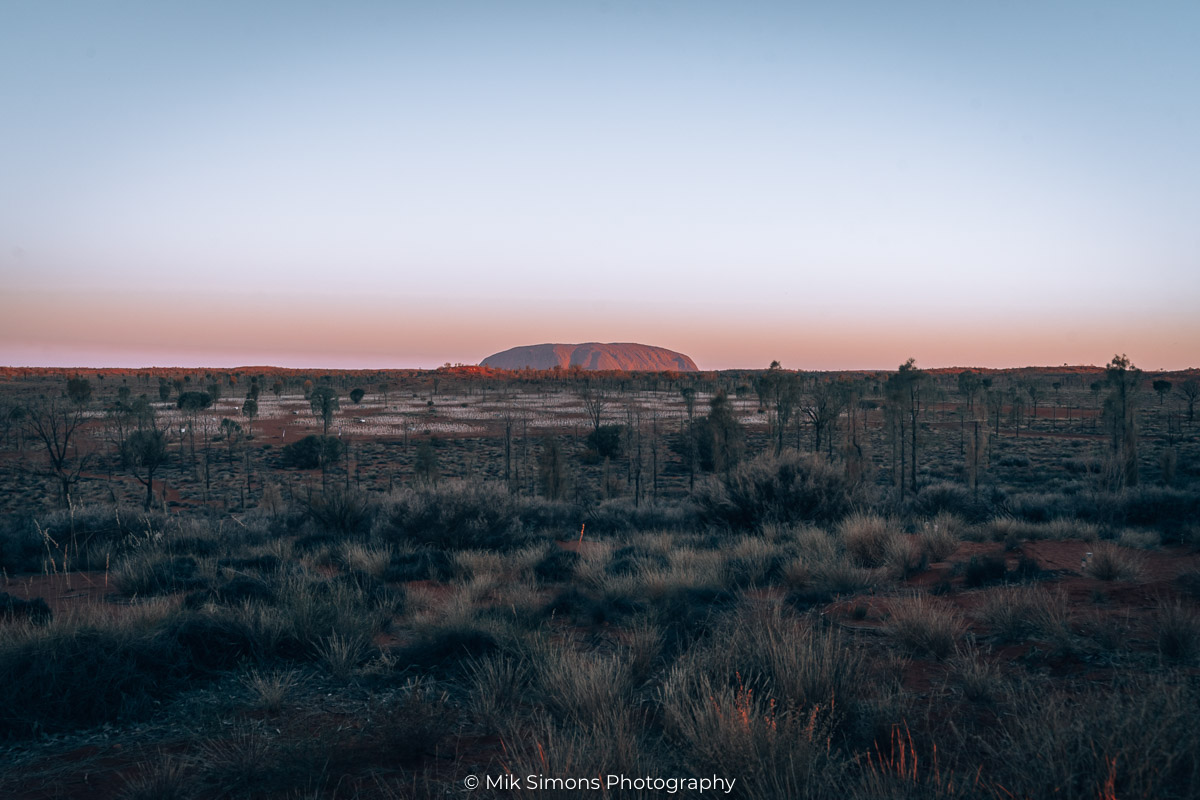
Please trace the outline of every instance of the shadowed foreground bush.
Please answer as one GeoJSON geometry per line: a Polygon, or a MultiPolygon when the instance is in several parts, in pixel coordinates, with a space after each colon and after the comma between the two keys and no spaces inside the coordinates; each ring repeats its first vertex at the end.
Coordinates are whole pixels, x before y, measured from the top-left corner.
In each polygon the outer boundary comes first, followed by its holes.
{"type": "Polygon", "coordinates": [[[499,484],[454,481],[435,487],[399,490],[388,495],[373,530],[374,535],[390,543],[428,545],[448,549],[510,549],[527,543],[546,521],[553,521],[557,515],[547,513],[557,505],[534,499],[515,497],[499,484]]]}
{"type": "Polygon", "coordinates": [[[122,719],[143,717],[153,709],[155,703],[177,690],[189,672],[186,653],[173,638],[117,629],[85,628],[54,631],[5,646],[0,652],[0,738],[64,730],[122,719]]]}
{"type": "Polygon", "coordinates": [[[858,499],[856,486],[848,481],[840,469],[821,459],[789,451],[777,457],[766,454],[739,466],[723,479],[712,479],[698,487],[697,496],[702,521],[735,529],[754,529],[766,523],[811,523],[826,524],[837,521],[849,513],[858,499]]]}

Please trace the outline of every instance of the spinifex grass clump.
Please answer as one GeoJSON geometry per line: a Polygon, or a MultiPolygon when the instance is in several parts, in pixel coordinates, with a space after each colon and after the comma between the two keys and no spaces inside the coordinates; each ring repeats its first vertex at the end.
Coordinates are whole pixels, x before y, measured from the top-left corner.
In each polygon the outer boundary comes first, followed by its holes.
{"type": "Polygon", "coordinates": [[[928,655],[940,660],[946,658],[954,651],[959,638],[965,629],[962,615],[951,608],[921,595],[914,595],[903,599],[892,606],[888,629],[898,642],[915,655],[921,656],[928,655]]]}
{"type": "Polygon", "coordinates": [[[1087,561],[1083,570],[1091,577],[1106,581],[1126,581],[1135,579],[1140,572],[1140,560],[1132,551],[1109,542],[1101,542],[1094,546],[1091,557],[1087,561]]]}
{"type": "Polygon", "coordinates": [[[877,515],[857,513],[848,517],[840,523],[837,529],[847,552],[856,565],[863,567],[879,567],[887,563],[890,551],[895,547],[895,540],[902,535],[895,524],[886,518],[877,515]]]}

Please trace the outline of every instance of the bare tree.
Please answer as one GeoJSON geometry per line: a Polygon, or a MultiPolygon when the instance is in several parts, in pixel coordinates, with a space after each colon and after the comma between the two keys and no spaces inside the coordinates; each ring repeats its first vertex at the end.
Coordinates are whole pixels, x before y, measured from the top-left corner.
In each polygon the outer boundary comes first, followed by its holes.
{"type": "Polygon", "coordinates": [[[910,358],[888,379],[886,388],[889,406],[897,417],[896,424],[896,433],[901,441],[901,478],[900,482],[902,495],[904,482],[903,477],[904,467],[905,427],[908,433],[909,487],[914,494],[917,490],[919,417],[922,409],[921,400],[921,389],[928,375],[916,367],[914,359],[910,358]]]}
{"type": "Polygon", "coordinates": [[[243,404],[241,412],[248,419],[246,431],[247,438],[252,438],[251,426],[254,418],[258,415],[259,410],[257,400],[249,396],[243,404]]]}
{"type": "Polygon", "coordinates": [[[820,453],[826,434],[832,426],[841,412],[841,394],[833,383],[826,377],[816,377],[809,386],[803,410],[813,428],[813,452],[820,453]]]}
{"type": "Polygon", "coordinates": [[[1184,396],[1188,409],[1188,422],[1192,423],[1194,419],[1194,406],[1197,398],[1200,398],[1200,383],[1193,379],[1188,379],[1181,384],[1179,390],[1184,396]]]}
{"type": "Polygon", "coordinates": [[[605,392],[601,389],[592,387],[586,383],[579,394],[586,414],[592,424],[593,430],[599,431],[608,404],[605,392]]]}
{"type": "Polygon", "coordinates": [[[799,378],[793,373],[784,371],[778,361],[773,361],[769,369],[754,382],[760,403],[760,407],[765,407],[767,412],[770,436],[774,443],[774,451],[777,456],[782,452],[786,432],[791,418],[800,400],[799,378]]]}
{"type": "Polygon", "coordinates": [[[78,481],[90,457],[91,453],[80,453],[78,446],[78,434],[86,418],[85,403],[58,397],[49,397],[44,395],[28,405],[25,419],[31,432],[45,447],[47,456],[48,474],[59,482],[59,500],[65,508],[71,506],[72,488],[78,481]]]}

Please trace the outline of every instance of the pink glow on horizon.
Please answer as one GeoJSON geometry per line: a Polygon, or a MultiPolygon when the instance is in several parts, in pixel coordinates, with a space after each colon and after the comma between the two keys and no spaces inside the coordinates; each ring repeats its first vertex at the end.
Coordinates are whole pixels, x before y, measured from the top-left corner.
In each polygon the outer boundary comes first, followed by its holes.
{"type": "Polygon", "coordinates": [[[637,342],[665,347],[691,355],[701,369],[764,368],[774,359],[791,369],[891,369],[912,355],[921,366],[1015,367],[1105,363],[1115,352],[1127,353],[1143,369],[1180,369],[1199,366],[1200,323],[1193,318],[1116,319],[1102,313],[1063,315],[1052,321],[963,315],[919,315],[916,321],[894,313],[789,314],[771,308],[751,309],[624,307],[613,304],[550,309],[502,303],[294,298],[220,298],[195,294],[187,304],[151,295],[109,296],[75,293],[50,297],[27,296],[0,319],[0,364],[16,366],[222,366],[255,365],[340,368],[431,368],[446,363],[473,363],[508,347],[546,342],[637,342]]]}

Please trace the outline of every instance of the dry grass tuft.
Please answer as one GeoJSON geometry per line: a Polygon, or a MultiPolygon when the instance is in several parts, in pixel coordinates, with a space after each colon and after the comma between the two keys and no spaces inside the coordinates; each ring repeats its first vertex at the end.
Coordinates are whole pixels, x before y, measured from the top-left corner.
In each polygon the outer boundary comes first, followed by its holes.
{"type": "Polygon", "coordinates": [[[890,548],[894,547],[894,540],[902,535],[895,523],[887,518],[872,514],[856,513],[844,519],[838,526],[838,531],[843,541],[846,551],[857,566],[871,568],[883,566],[887,561],[890,548]]]}
{"type": "Polygon", "coordinates": [[[279,712],[286,700],[301,683],[301,675],[296,670],[286,670],[267,672],[251,669],[241,676],[240,681],[252,694],[255,708],[271,712],[279,712]]]}
{"type": "Polygon", "coordinates": [[[1140,559],[1132,552],[1109,542],[1101,542],[1094,547],[1091,557],[1083,569],[1088,576],[1105,581],[1130,581],[1136,579],[1141,573],[1140,559]]]}
{"type": "Polygon", "coordinates": [[[1165,660],[1181,664],[1190,664],[1195,662],[1200,653],[1200,616],[1195,609],[1177,602],[1172,604],[1162,603],[1158,607],[1155,627],[1159,652],[1165,660]]]}
{"type": "Polygon", "coordinates": [[[887,630],[902,646],[915,655],[929,655],[939,660],[946,658],[955,650],[959,638],[965,628],[962,615],[956,610],[942,605],[924,595],[915,595],[902,600],[893,606],[887,630]]]}
{"type": "Polygon", "coordinates": [[[929,561],[934,562],[943,561],[953,554],[959,545],[959,538],[965,525],[961,519],[954,515],[947,512],[941,512],[922,526],[919,536],[921,545],[929,561]]]}

